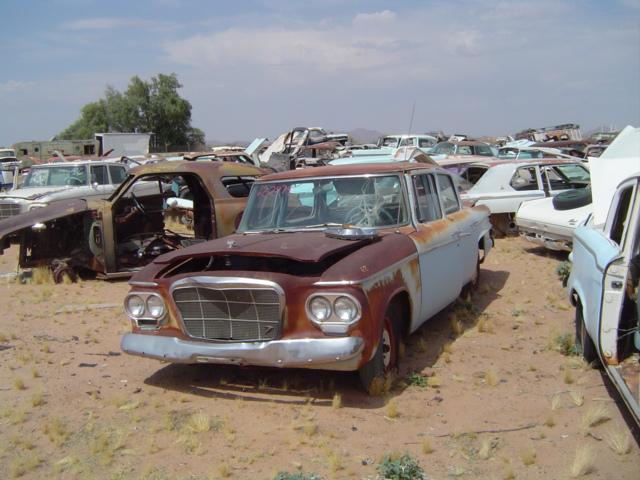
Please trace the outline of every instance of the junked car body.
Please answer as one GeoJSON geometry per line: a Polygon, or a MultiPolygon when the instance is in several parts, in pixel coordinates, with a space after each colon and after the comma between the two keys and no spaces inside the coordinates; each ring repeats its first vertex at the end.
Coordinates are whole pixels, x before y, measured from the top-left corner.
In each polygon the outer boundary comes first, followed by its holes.
{"type": "Polygon", "coordinates": [[[495,153],[489,144],[482,142],[467,140],[463,140],[461,141],[449,141],[441,142],[434,146],[428,153],[437,162],[452,156],[468,156],[470,155],[482,157],[493,157],[495,153]]]}
{"type": "Polygon", "coordinates": [[[31,167],[23,182],[19,187],[0,194],[0,219],[6,218],[63,201],[75,198],[105,198],[111,195],[126,176],[126,166],[116,161],[99,161],[83,160],[85,161],[61,162],[39,165],[31,167]]]}
{"type": "Polygon", "coordinates": [[[370,392],[397,363],[400,338],[416,330],[422,323],[455,300],[464,286],[477,281],[480,263],[492,247],[487,208],[463,208],[450,175],[435,166],[406,163],[384,163],[305,169],[268,175],[254,183],[238,233],[161,256],[131,278],[131,290],[125,300],[125,310],[132,320],[132,332],[124,336],[120,345],[126,353],[178,363],[208,363],[358,371],[363,384],[370,392]]]}
{"type": "Polygon", "coordinates": [[[506,234],[515,232],[514,216],[523,201],[555,195],[566,190],[588,187],[590,180],[589,171],[583,163],[569,160],[544,158],[519,161],[501,161],[480,162],[469,164],[462,176],[473,183],[473,187],[461,194],[463,199],[477,205],[486,205],[491,211],[493,225],[499,234],[506,234]]]}
{"type": "Polygon", "coordinates": [[[56,282],[69,275],[73,280],[77,270],[90,270],[105,278],[128,276],[162,253],[201,241],[212,239],[232,233],[238,225],[252,182],[265,171],[252,166],[223,162],[204,162],[184,161],[150,164],[134,168],[109,199],[76,199],[29,211],[0,221],[0,248],[7,248],[12,241],[20,244],[19,266],[24,269],[43,265],[53,267],[56,282]],[[185,212],[173,210],[177,199],[190,201],[193,206],[191,217],[192,230],[186,229],[177,221],[185,212]]]}

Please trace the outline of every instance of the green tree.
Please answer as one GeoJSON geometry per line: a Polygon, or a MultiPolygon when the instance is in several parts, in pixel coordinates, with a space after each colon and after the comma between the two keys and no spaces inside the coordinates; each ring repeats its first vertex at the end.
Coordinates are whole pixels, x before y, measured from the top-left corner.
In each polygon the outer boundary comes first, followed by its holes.
{"type": "Polygon", "coordinates": [[[67,139],[77,139],[92,138],[95,132],[153,132],[155,136],[155,147],[165,150],[172,148],[194,148],[194,146],[204,144],[204,133],[199,129],[191,126],[191,103],[179,96],[178,90],[182,87],[175,74],[159,74],[146,82],[137,76],[132,77],[126,90],[122,93],[110,86],[106,87],[104,98],[86,105],[82,109],[80,118],[61,133],[58,138],[67,139]]]}

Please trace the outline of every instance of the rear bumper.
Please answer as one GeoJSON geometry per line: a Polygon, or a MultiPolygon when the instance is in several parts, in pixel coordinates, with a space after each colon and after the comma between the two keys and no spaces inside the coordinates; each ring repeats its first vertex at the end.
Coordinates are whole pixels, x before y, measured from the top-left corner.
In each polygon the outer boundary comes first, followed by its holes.
{"type": "Polygon", "coordinates": [[[364,347],[364,340],[360,337],[343,337],[319,339],[296,339],[261,342],[218,343],[184,340],[174,337],[166,337],[153,335],[129,333],[122,337],[121,348],[125,353],[175,363],[203,363],[243,365],[351,371],[358,369],[364,347]]]}

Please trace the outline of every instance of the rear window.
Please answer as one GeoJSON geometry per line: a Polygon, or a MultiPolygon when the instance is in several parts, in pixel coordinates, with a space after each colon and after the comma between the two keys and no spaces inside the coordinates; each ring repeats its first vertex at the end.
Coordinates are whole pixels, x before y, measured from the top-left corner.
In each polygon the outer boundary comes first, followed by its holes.
{"type": "Polygon", "coordinates": [[[123,166],[113,165],[108,166],[111,179],[111,183],[115,184],[119,184],[123,182],[126,177],[126,171],[123,166]]]}
{"type": "Polygon", "coordinates": [[[228,193],[233,197],[239,198],[248,197],[251,189],[251,185],[253,184],[257,177],[249,176],[243,176],[239,177],[222,177],[221,180],[222,183],[225,187],[228,193]]]}

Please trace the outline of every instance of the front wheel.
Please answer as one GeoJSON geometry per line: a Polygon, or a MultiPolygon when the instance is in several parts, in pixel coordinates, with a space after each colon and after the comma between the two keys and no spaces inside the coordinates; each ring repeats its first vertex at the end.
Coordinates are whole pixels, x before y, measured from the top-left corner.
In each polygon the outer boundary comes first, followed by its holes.
{"type": "Polygon", "coordinates": [[[575,321],[575,333],[576,331],[575,342],[576,346],[582,353],[582,355],[586,362],[592,363],[598,360],[598,355],[594,344],[586,329],[584,321],[583,313],[581,304],[579,302],[576,306],[575,321]]]}
{"type": "Polygon", "coordinates": [[[397,329],[395,326],[398,318],[397,313],[398,309],[394,306],[390,306],[385,315],[378,346],[374,355],[358,372],[362,386],[371,396],[378,396],[385,392],[388,388],[387,383],[391,372],[397,366],[399,347],[399,341],[397,329]]]}

